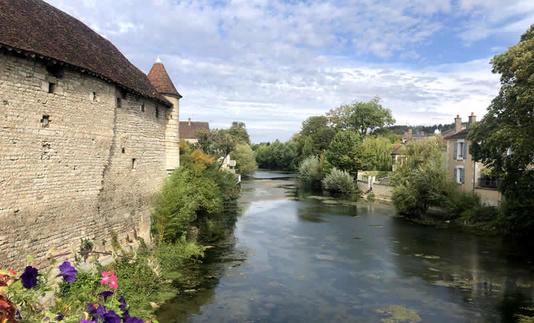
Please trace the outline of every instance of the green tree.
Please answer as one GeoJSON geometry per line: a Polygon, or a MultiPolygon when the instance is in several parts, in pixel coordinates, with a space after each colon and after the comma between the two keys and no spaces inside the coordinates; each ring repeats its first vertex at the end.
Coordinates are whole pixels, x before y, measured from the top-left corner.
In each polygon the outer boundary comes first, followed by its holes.
{"type": "MultiPolygon", "coordinates": [[[[300,133],[303,146],[309,145],[311,142],[311,150],[313,155],[318,155],[322,152],[327,149],[336,132],[333,128],[329,126],[329,121],[327,117],[323,116],[312,116],[303,122],[302,129],[300,133]]],[[[306,149],[310,149],[307,146],[306,149]]]]}
{"type": "Polygon", "coordinates": [[[250,138],[248,133],[246,127],[245,123],[241,122],[234,121],[231,126],[228,130],[228,134],[233,137],[235,142],[240,143],[250,144],[250,138]]]}
{"type": "Polygon", "coordinates": [[[380,103],[380,98],[375,98],[367,102],[357,102],[347,105],[343,105],[337,108],[330,110],[327,114],[329,121],[338,129],[356,129],[363,138],[369,131],[374,131],[375,129],[394,124],[396,120],[392,117],[391,110],[383,107],[380,103]]]}
{"type": "Polygon", "coordinates": [[[256,171],[257,167],[255,154],[251,147],[247,144],[237,144],[234,151],[230,154],[232,159],[236,160],[236,167],[239,173],[243,176],[250,176],[256,171]]]}
{"type": "Polygon", "coordinates": [[[534,228],[534,177],[534,60],[534,24],[521,37],[520,42],[508,49],[505,53],[495,56],[492,61],[493,67],[493,73],[501,73],[501,88],[498,96],[494,98],[485,116],[478,125],[470,129],[469,137],[472,141],[471,152],[475,160],[480,161],[502,179],[500,189],[504,196],[503,209],[505,227],[509,232],[520,233],[531,233],[534,228]]]}
{"type": "Polygon", "coordinates": [[[293,170],[296,166],[295,162],[297,157],[297,146],[295,142],[291,141],[283,143],[277,140],[271,143],[262,143],[254,146],[254,150],[256,154],[256,160],[260,168],[280,170],[293,170]]]}
{"type": "Polygon", "coordinates": [[[316,189],[321,187],[321,182],[324,176],[323,171],[323,162],[321,157],[315,156],[309,156],[303,160],[299,166],[298,173],[298,177],[301,182],[304,186],[316,189]]]}
{"type": "Polygon", "coordinates": [[[406,162],[399,166],[392,175],[392,183],[395,187],[393,197],[393,201],[399,213],[415,217],[419,217],[425,214],[430,206],[442,206],[446,204],[447,200],[447,196],[450,189],[448,178],[445,168],[444,168],[440,141],[436,138],[433,138],[425,140],[412,142],[406,146],[406,162]]]}
{"type": "Polygon", "coordinates": [[[392,147],[391,142],[388,138],[381,137],[368,136],[364,138],[361,148],[361,153],[360,158],[362,170],[373,171],[390,171],[392,166],[391,147],[392,147]]]}
{"type": "Polygon", "coordinates": [[[337,133],[331,142],[328,149],[325,154],[327,161],[333,166],[341,170],[349,172],[353,176],[357,176],[358,170],[362,167],[359,158],[361,151],[361,145],[362,141],[357,131],[351,130],[344,130],[337,133]]]}

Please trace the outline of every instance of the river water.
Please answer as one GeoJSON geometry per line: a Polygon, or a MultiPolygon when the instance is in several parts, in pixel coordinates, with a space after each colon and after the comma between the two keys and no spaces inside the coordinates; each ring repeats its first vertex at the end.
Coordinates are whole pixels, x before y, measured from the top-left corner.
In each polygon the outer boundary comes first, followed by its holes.
{"type": "Polygon", "coordinates": [[[293,179],[279,173],[258,172],[255,179],[243,183],[243,192],[240,201],[241,214],[236,225],[234,239],[204,265],[207,274],[213,275],[212,281],[195,293],[182,296],[162,307],[158,315],[161,322],[443,322],[515,322],[517,314],[534,305],[534,265],[520,252],[496,238],[478,236],[449,229],[440,229],[415,224],[395,216],[395,209],[389,204],[374,202],[342,203],[328,198],[298,193],[293,179]]]}

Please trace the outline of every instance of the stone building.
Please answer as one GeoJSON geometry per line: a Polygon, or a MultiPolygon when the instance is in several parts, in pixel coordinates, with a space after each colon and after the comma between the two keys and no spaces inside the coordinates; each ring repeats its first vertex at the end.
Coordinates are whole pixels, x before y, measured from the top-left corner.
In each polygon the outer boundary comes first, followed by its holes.
{"type": "Polygon", "coordinates": [[[0,0],[0,266],[20,265],[28,254],[41,261],[51,247],[60,252],[69,251],[78,247],[81,238],[92,239],[98,246],[109,245],[112,231],[125,241],[137,236],[149,239],[151,201],[169,172],[179,166],[179,103],[180,97],[160,61],[154,65],[148,77],[125,58],[113,44],[76,19],[40,0],[0,0]]]}
{"type": "Polygon", "coordinates": [[[471,143],[467,138],[469,127],[476,123],[476,116],[472,113],[468,119],[468,123],[464,126],[459,115],[455,118],[455,129],[444,137],[447,149],[447,157],[446,159],[447,171],[463,192],[473,192],[480,196],[481,201],[489,205],[498,205],[501,200],[501,195],[497,188],[498,180],[485,175],[484,164],[473,161],[472,157],[469,150],[471,143]]]}
{"type": "Polygon", "coordinates": [[[181,140],[183,140],[191,144],[194,144],[198,142],[198,135],[200,131],[209,131],[209,122],[202,122],[192,121],[189,118],[188,121],[180,121],[180,127],[179,131],[181,140]]]}

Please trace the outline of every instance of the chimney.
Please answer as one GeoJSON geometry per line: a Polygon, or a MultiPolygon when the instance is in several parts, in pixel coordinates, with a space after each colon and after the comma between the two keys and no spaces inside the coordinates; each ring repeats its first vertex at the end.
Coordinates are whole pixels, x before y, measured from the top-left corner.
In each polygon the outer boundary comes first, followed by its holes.
{"type": "Polygon", "coordinates": [[[472,112],[468,119],[468,125],[469,127],[473,126],[476,122],[476,114],[475,116],[473,112],[472,112]]]}
{"type": "Polygon", "coordinates": [[[191,124],[191,118],[188,118],[188,125],[190,128],[191,124]]]}
{"type": "Polygon", "coordinates": [[[462,130],[462,120],[459,116],[458,114],[454,120],[455,120],[455,132],[458,132],[462,130]]]}

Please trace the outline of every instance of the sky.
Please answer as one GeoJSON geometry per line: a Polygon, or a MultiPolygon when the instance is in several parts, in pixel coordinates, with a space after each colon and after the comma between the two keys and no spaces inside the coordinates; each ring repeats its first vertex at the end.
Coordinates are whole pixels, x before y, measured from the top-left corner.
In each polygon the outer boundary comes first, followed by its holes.
{"type": "Polygon", "coordinates": [[[322,115],[332,108],[355,101],[366,101],[378,95],[384,107],[391,109],[397,124],[428,125],[451,122],[458,113],[465,119],[473,111],[480,119],[499,90],[499,76],[491,72],[490,58],[512,46],[534,21],[534,0],[524,0],[255,0],[45,0],[51,4],[77,18],[111,41],[140,69],[146,73],[159,55],[182,96],[180,116],[181,120],[210,121],[210,128],[226,128],[234,121],[245,122],[253,142],[286,140],[299,130],[302,122],[311,115],[322,115]]]}

